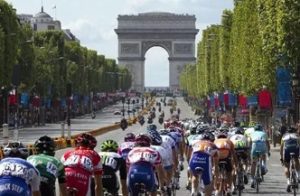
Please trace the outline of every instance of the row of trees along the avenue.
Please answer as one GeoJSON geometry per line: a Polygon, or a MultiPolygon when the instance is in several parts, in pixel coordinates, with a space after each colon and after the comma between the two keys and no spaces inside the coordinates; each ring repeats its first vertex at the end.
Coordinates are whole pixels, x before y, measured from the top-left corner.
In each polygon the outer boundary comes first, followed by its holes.
{"type": "MultiPolygon", "coordinates": [[[[107,59],[104,55],[98,55],[96,51],[81,46],[79,42],[75,41],[66,41],[63,31],[51,31],[37,32],[33,31],[29,24],[27,25],[20,24],[16,15],[16,10],[14,9],[4,1],[0,0],[0,71],[1,101],[1,121],[6,121],[11,111],[9,107],[6,109],[6,105],[9,92],[13,89],[16,89],[18,99],[16,105],[19,105],[21,93],[28,93],[30,98],[37,96],[41,99],[41,105],[45,105],[48,101],[51,109],[54,105],[53,100],[66,100],[70,93],[77,96],[80,110],[86,96],[90,97],[92,91],[95,95],[99,92],[113,92],[117,90],[126,90],[130,88],[131,84],[131,75],[127,69],[117,65],[115,60],[111,59],[107,59]]],[[[60,106],[58,110],[63,110],[60,106]]],[[[27,115],[32,116],[29,112],[27,115]]]]}
{"type": "Polygon", "coordinates": [[[197,60],[196,64],[186,65],[180,77],[180,82],[181,88],[187,92],[190,97],[198,98],[203,98],[215,92],[223,92],[226,90],[233,92],[242,92],[246,95],[250,95],[254,94],[265,84],[271,92],[275,93],[276,87],[276,79],[275,74],[276,68],[280,65],[289,66],[294,74],[299,77],[300,48],[300,5],[298,0],[287,0],[283,1],[265,0],[234,0],[234,10],[224,10],[222,16],[220,25],[212,25],[203,31],[201,40],[198,44],[197,56],[197,60]]]}

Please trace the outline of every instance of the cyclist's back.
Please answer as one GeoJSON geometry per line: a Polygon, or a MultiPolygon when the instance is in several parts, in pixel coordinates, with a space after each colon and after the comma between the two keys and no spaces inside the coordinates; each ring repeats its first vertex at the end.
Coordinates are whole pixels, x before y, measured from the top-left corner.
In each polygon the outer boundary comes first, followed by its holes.
{"type": "Polygon", "coordinates": [[[55,144],[53,140],[47,136],[44,136],[40,138],[35,142],[35,147],[37,151],[37,155],[28,156],[27,161],[33,164],[40,173],[41,179],[40,190],[42,195],[45,196],[55,196],[55,182],[57,177],[61,188],[61,195],[64,196],[66,195],[65,182],[65,177],[64,166],[58,159],[54,157],[55,151],[55,144]]]}
{"type": "Polygon", "coordinates": [[[262,130],[260,130],[256,129],[255,131],[250,134],[251,144],[252,142],[252,148],[251,152],[252,156],[257,156],[259,154],[265,154],[267,151],[267,143],[266,143],[268,138],[267,137],[267,133],[262,130]]]}
{"type": "Polygon", "coordinates": [[[295,157],[299,157],[299,149],[300,145],[299,141],[299,137],[297,133],[292,133],[288,132],[283,135],[281,143],[282,147],[283,160],[287,163],[289,163],[291,158],[290,155],[290,153],[295,153],[295,157]]]}
{"type": "Polygon", "coordinates": [[[118,149],[118,143],[113,140],[105,140],[101,145],[101,152],[99,152],[101,159],[103,167],[103,171],[102,180],[103,186],[107,191],[113,195],[118,195],[118,191],[120,187],[120,186],[116,172],[119,171],[119,173],[123,189],[122,192],[123,195],[127,193],[127,190],[125,190],[126,186],[126,163],[124,159],[117,153],[118,149]]]}
{"type": "Polygon", "coordinates": [[[25,160],[28,155],[28,150],[26,153],[25,150],[26,148],[19,142],[13,142],[4,147],[4,154],[5,158],[0,161],[0,196],[29,196],[31,195],[36,196],[40,195],[39,189],[40,183],[40,179],[38,170],[30,163],[25,160]]]}
{"type": "Polygon", "coordinates": [[[40,188],[41,194],[44,196],[49,195],[55,195],[55,185],[56,177],[58,177],[59,181],[59,183],[63,183],[65,182],[64,167],[62,163],[54,157],[48,155],[42,154],[38,155],[33,155],[29,157],[28,158],[28,162],[32,163],[39,171],[41,176],[41,183],[40,188]]]}
{"type": "MultiPolygon", "coordinates": [[[[86,138],[87,137],[93,137],[91,136],[86,136],[89,134],[83,134],[78,137],[76,143],[80,144],[74,150],[70,150],[65,153],[61,159],[65,167],[66,183],[68,187],[77,189],[78,191],[77,195],[83,196],[90,195],[90,188],[91,178],[94,174],[96,183],[98,182],[98,178],[102,173],[102,168],[101,159],[98,153],[94,151],[92,147],[87,147],[90,145],[86,138]]],[[[99,194],[100,190],[95,190],[95,194],[99,194]]],[[[97,184],[95,188],[99,187],[97,184]]]]}
{"type": "Polygon", "coordinates": [[[159,153],[150,147],[151,140],[148,135],[143,134],[136,137],[136,143],[137,147],[135,147],[129,152],[127,160],[127,164],[129,165],[128,175],[127,176],[128,188],[132,195],[137,195],[135,187],[135,183],[141,183],[145,185],[145,189],[150,192],[154,193],[157,187],[154,173],[154,168],[161,164],[161,157],[159,153]]]}

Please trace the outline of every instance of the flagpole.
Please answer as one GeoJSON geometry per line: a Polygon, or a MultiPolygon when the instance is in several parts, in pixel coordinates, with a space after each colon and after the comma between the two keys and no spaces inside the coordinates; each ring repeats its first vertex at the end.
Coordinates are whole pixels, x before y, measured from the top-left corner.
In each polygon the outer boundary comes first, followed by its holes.
{"type": "Polygon", "coordinates": [[[57,14],[56,5],[51,8],[54,9],[55,9],[55,18],[54,18],[56,21],[57,14]]]}

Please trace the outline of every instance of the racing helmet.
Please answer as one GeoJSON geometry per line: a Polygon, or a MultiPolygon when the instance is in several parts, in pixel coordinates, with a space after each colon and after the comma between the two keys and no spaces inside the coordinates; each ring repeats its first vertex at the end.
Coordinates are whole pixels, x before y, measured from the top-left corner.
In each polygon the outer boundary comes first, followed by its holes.
{"type": "Polygon", "coordinates": [[[154,124],[149,124],[147,127],[148,132],[150,130],[157,130],[157,126],[154,124]]]}
{"type": "Polygon", "coordinates": [[[254,127],[255,131],[263,131],[263,126],[260,124],[256,124],[254,127]]]}
{"type": "Polygon", "coordinates": [[[20,142],[19,141],[15,141],[13,142],[9,142],[3,149],[4,157],[16,157],[20,158],[25,159],[29,156],[29,152],[27,148],[20,142]]]}
{"type": "Polygon", "coordinates": [[[124,141],[127,142],[134,142],[135,140],[135,136],[136,138],[135,134],[131,133],[127,133],[124,138],[124,141]]]}
{"type": "Polygon", "coordinates": [[[100,149],[101,147],[101,151],[106,152],[117,152],[119,147],[117,142],[113,140],[107,140],[102,143],[100,149]]]}
{"type": "Polygon", "coordinates": [[[75,139],[76,146],[80,146],[89,148],[93,150],[96,146],[97,145],[97,141],[95,137],[88,133],[84,133],[80,135],[76,138],[76,141],[75,139]]]}
{"type": "Polygon", "coordinates": [[[47,135],[41,137],[35,142],[34,146],[38,154],[42,154],[41,153],[48,155],[53,156],[55,155],[55,151],[56,145],[53,139],[48,136],[45,136],[47,135]]]}
{"type": "Polygon", "coordinates": [[[160,129],[159,132],[160,135],[168,135],[170,132],[170,130],[168,129],[160,129]]]}
{"type": "Polygon", "coordinates": [[[137,146],[148,147],[150,147],[151,143],[151,139],[148,134],[140,134],[136,136],[135,143],[137,146]]]}
{"type": "Polygon", "coordinates": [[[287,133],[296,133],[297,131],[298,130],[294,127],[289,127],[287,131],[289,132],[287,133]]]}
{"type": "Polygon", "coordinates": [[[162,143],[162,139],[158,131],[154,130],[150,130],[149,132],[148,130],[148,133],[151,139],[151,143],[154,145],[161,145],[162,143]]]}

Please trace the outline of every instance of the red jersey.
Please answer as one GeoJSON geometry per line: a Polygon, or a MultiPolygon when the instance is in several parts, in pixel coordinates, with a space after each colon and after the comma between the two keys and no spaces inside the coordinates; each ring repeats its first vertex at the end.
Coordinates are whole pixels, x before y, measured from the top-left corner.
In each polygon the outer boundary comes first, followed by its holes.
{"type": "Polygon", "coordinates": [[[62,157],[61,160],[65,167],[66,182],[66,186],[75,188],[79,191],[77,195],[79,196],[83,196],[90,195],[89,190],[90,192],[90,186],[91,176],[94,174],[102,174],[102,168],[101,159],[99,155],[96,151],[86,148],[82,147],[79,147],[74,150],[67,151],[62,157]]]}

